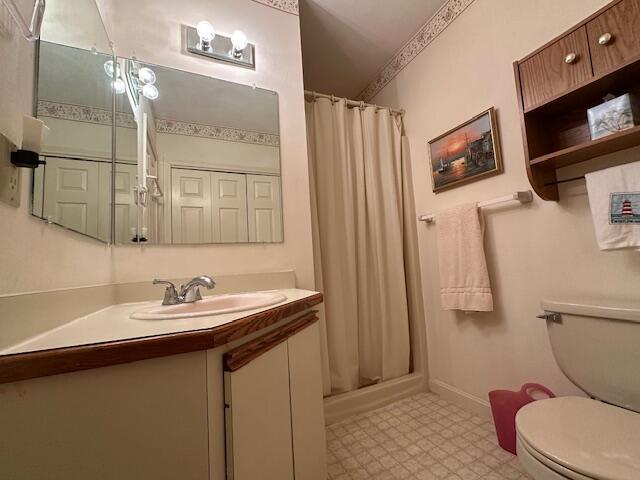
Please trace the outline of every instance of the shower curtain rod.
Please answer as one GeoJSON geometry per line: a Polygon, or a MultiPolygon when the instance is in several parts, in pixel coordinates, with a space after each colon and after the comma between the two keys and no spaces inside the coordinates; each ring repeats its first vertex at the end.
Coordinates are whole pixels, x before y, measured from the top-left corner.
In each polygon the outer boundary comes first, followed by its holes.
{"type": "Polygon", "coordinates": [[[333,95],[329,95],[311,91],[304,90],[305,97],[310,97],[311,99],[320,98],[324,98],[329,99],[333,101],[344,100],[348,106],[357,107],[367,107],[371,106],[377,109],[385,110],[389,110],[391,114],[397,115],[404,116],[406,110],[402,109],[394,109],[389,107],[385,107],[360,101],[351,100],[346,98],[337,97],[333,95]]]}

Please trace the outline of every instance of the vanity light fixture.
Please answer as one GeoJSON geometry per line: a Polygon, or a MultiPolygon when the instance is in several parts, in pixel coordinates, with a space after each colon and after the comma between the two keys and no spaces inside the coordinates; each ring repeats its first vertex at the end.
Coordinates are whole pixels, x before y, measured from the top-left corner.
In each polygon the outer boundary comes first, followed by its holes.
{"type": "Polygon", "coordinates": [[[185,26],[186,35],[184,37],[185,43],[185,50],[190,53],[207,57],[220,61],[253,69],[255,69],[255,46],[247,41],[247,36],[240,30],[235,30],[229,37],[215,32],[214,28],[209,22],[201,21],[195,27],[185,26]]]}
{"type": "Polygon", "coordinates": [[[199,39],[199,43],[198,45],[201,50],[206,51],[211,50],[211,44],[215,36],[215,31],[213,27],[208,21],[202,21],[197,24],[196,29],[199,39]]]}
{"type": "Polygon", "coordinates": [[[241,30],[235,30],[231,36],[232,48],[231,54],[235,59],[242,58],[244,49],[247,47],[248,43],[246,35],[241,30]]]}

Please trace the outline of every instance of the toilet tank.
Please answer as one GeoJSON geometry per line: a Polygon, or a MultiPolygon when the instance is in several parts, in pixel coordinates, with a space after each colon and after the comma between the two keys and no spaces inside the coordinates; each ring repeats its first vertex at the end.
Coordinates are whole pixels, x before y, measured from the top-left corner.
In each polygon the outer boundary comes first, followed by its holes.
{"type": "Polygon", "coordinates": [[[594,398],[635,411],[640,413],[640,308],[623,308],[548,301],[542,301],[542,307],[547,314],[555,313],[560,315],[555,318],[547,316],[547,328],[554,356],[559,367],[572,382],[594,398]]]}

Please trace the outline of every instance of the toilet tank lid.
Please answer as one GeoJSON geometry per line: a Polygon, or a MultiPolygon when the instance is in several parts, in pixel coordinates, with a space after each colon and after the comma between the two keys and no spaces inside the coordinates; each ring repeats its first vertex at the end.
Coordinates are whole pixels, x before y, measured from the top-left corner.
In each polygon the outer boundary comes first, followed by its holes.
{"type": "Polygon", "coordinates": [[[640,323],[640,306],[618,306],[602,304],[596,305],[581,303],[563,302],[548,300],[542,300],[541,305],[543,310],[549,312],[582,316],[610,319],[640,323]]]}

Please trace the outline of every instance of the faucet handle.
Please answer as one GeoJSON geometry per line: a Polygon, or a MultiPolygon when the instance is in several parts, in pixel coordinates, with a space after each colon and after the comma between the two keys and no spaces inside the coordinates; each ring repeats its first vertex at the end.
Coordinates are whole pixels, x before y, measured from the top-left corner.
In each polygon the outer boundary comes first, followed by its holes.
{"type": "Polygon", "coordinates": [[[162,305],[174,305],[179,303],[179,298],[177,290],[175,286],[172,282],[165,280],[158,279],[154,279],[152,283],[155,285],[160,284],[166,285],[166,287],[163,300],[162,305]]]}

